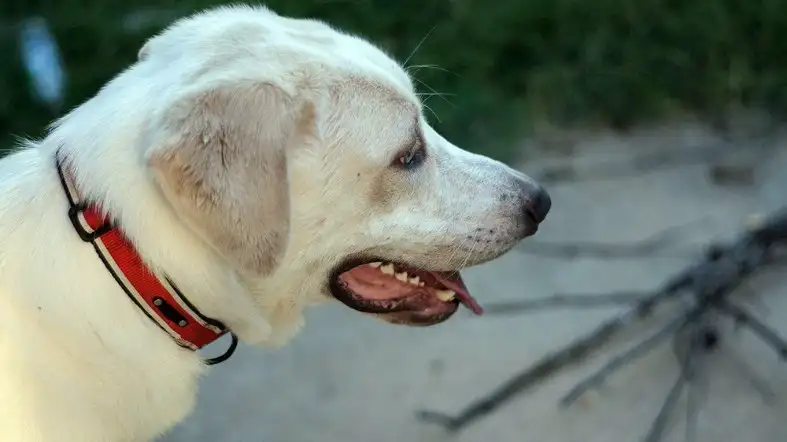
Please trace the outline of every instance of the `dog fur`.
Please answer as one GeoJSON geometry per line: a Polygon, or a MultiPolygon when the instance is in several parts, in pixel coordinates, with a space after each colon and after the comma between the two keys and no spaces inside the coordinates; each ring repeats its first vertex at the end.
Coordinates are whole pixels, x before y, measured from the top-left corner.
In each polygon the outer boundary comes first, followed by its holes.
{"type": "Polygon", "coordinates": [[[89,246],[77,237],[66,215],[68,205],[55,168],[54,153],[62,146],[82,192],[109,212],[153,271],[166,273],[202,312],[225,323],[247,344],[283,345],[301,328],[303,308],[332,300],[325,283],[334,267],[346,257],[368,255],[404,261],[431,270],[451,270],[481,263],[503,254],[526,235],[521,219],[524,189],[535,185],[529,178],[494,160],[459,149],[430,128],[408,73],[385,53],[363,39],[338,31],[319,21],[282,17],[263,7],[234,6],[214,9],[180,20],[144,44],[137,61],[88,100],[55,123],[44,140],[25,143],[0,163],[0,440],[19,442],[99,442],[148,441],[162,434],[189,414],[195,401],[198,377],[207,369],[197,353],[180,348],[130,302],[89,246]],[[423,166],[413,171],[391,166],[399,155],[418,145],[429,153],[423,166]]]}

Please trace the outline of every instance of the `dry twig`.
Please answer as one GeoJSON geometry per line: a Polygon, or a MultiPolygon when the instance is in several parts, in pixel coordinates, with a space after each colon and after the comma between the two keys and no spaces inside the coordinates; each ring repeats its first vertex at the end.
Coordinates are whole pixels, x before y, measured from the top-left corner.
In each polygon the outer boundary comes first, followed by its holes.
{"type": "MultiPolygon", "coordinates": [[[[597,259],[620,259],[641,258],[646,256],[665,255],[664,250],[678,242],[683,236],[684,231],[692,226],[703,224],[707,222],[707,216],[687,224],[668,227],[657,232],[641,240],[626,244],[609,244],[594,242],[550,243],[531,240],[517,247],[518,252],[544,257],[564,259],[570,259],[584,257],[591,257],[597,259]]],[[[685,256],[685,254],[677,254],[673,256],[685,256]]]]}
{"type": "MultiPolygon", "coordinates": [[[[706,164],[717,159],[723,154],[739,151],[739,146],[729,138],[722,141],[711,142],[680,149],[669,149],[635,154],[628,158],[621,160],[612,160],[578,167],[571,165],[557,165],[543,169],[538,173],[533,174],[534,178],[545,184],[624,179],[638,177],[648,173],[653,173],[674,167],[706,164]]],[[[760,148],[767,152],[768,142],[772,139],[779,129],[778,124],[764,128],[758,135],[747,137],[748,148],[760,148]]]]}
{"type": "MultiPolygon", "coordinates": [[[[570,404],[586,390],[597,386],[620,368],[647,353],[666,338],[687,327],[692,330],[690,348],[679,356],[681,363],[681,374],[669,393],[645,440],[651,442],[661,440],[672,411],[686,384],[697,378],[698,343],[704,342],[703,348],[715,347],[718,334],[711,334],[707,321],[711,313],[729,316],[752,331],[780,354],[782,358],[787,359],[787,343],[773,330],[750,313],[730,302],[730,295],[750,276],[774,263],[787,242],[787,208],[758,221],[736,240],[728,244],[715,244],[710,246],[703,260],[672,277],[657,291],[637,297],[635,306],[620,315],[614,316],[583,337],[578,339],[559,351],[545,357],[529,368],[516,375],[491,393],[472,403],[454,417],[429,410],[417,413],[421,419],[442,425],[450,431],[458,431],[500,407],[516,395],[532,388],[564,369],[581,362],[608,342],[628,325],[650,314],[656,305],[678,296],[687,295],[694,306],[658,331],[626,352],[615,357],[599,371],[582,381],[564,397],[562,404],[570,404]]],[[[590,304],[589,300],[564,295],[519,305],[497,306],[497,312],[530,310],[546,306],[566,305],[567,300],[590,304]]],[[[596,297],[599,304],[633,301],[630,293],[596,297]]],[[[687,411],[687,434],[693,425],[697,405],[691,401],[687,411]]]]}

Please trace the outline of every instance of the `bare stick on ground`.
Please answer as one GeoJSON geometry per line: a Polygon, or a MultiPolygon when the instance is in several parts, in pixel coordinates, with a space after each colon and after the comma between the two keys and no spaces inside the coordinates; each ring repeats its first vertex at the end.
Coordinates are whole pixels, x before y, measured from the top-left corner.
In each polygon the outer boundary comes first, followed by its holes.
{"type": "MultiPolygon", "coordinates": [[[[691,387],[690,383],[694,377],[699,348],[699,343],[696,334],[692,333],[688,347],[684,354],[679,356],[680,362],[680,372],[673,386],[670,390],[664,402],[652,424],[648,433],[645,438],[645,442],[657,442],[661,441],[669,424],[669,419],[674,411],[684,389],[688,383],[689,390],[691,387]]],[[[687,426],[692,425],[687,420],[687,426]]]]}
{"type": "Polygon", "coordinates": [[[633,362],[648,353],[654,348],[668,339],[681,328],[694,321],[704,312],[701,306],[686,314],[675,319],[659,330],[651,336],[637,344],[629,350],[613,358],[598,371],[578,384],[560,400],[560,404],[565,407],[574,403],[579,397],[592,388],[596,388],[602,385],[608,377],[621,368],[633,362]]]}
{"type": "Polygon", "coordinates": [[[590,308],[616,306],[636,304],[647,297],[648,293],[638,292],[618,292],[614,293],[594,294],[556,294],[550,297],[523,300],[499,302],[485,307],[485,315],[508,315],[539,311],[548,309],[552,310],[563,307],[568,308],[590,308]]]}
{"type": "MultiPolygon", "coordinates": [[[[583,362],[630,324],[650,314],[657,304],[685,294],[695,307],[682,313],[674,322],[682,325],[663,329],[628,352],[613,359],[607,370],[579,383],[578,393],[611,375],[635,356],[646,353],[663,333],[668,336],[685,326],[699,329],[706,314],[713,312],[729,317],[752,330],[778,352],[783,358],[787,358],[787,343],[765,324],[751,314],[729,302],[729,298],[741,284],[758,271],[779,262],[778,258],[787,244],[787,208],[758,221],[736,240],[728,244],[713,244],[702,260],[669,279],[660,290],[644,296],[629,310],[608,320],[583,337],[576,340],[563,349],[543,358],[532,366],[516,375],[489,394],[474,402],[454,416],[432,411],[421,411],[417,413],[421,419],[442,425],[449,431],[456,432],[494,411],[515,396],[537,386],[562,370],[583,362]]],[[[663,408],[646,437],[649,442],[659,441],[664,420],[668,419],[675,401],[672,397],[682,391],[686,373],[683,369],[681,376],[668,396],[663,408]]],[[[702,375],[697,372],[690,372],[691,378],[702,375]]],[[[505,309],[498,306],[497,311],[502,313],[505,309]]],[[[682,368],[688,363],[682,358],[682,368]]],[[[570,398],[578,397],[576,392],[570,398]]]]}
{"type": "Polygon", "coordinates": [[[718,318],[714,315],[706,313],[698,324],[692,328],[683,352],[679,351],[679,336],[676,336],[675,345],[675,354],[682,367],[684,362],[689,362],[689,368],[686,372],[687,391],[684,441],[691,442],[697,440],[697,423],[700,413],[701,401],[707,398],[709,383],[708,374],[703,372],[706,367],[708,356],[718,348],[719,331],[715,323],[718,318]],[[686,357],[693,358],[689,361],[686,361],[686,357]]]}
{"type": "MultiPolygon", "coordinates": [[[[664,251],[669,247],[675,245],[683,236],[688,228],[692,226],[699,226],[708,222],[707,216],[687,224],[668,227],[657,232],[643,239],[629,243],[621,244],[610,244],[595,242],[583,242],[561,243],[540,242],[531,240],[517,247],[518,252],[545,257],[566,259],[584,257],[590,257],[598,259],[621,259],[640,258],[644,256],[667,255],[664,251]]],[[[673,256],[686,256],[686,253],[674,253],[673,256]]]]}
{"type": "MultiPolygon", "coordinates": [[[[565,164],[548,167],[532,175],[540,182],[547,184],[573,182],[580,182],[637,178],[643,175],[681,166],[703,165],[716,160],[723,154],[738,151],[738,144],[726,136],[724,142],[714,141],[681,149],[670,149],[638,153],[627,158],[611,160],[577,167],[572,164],[565,164]]],[[[749,148],[755,148],[767,152],[769,143],[778,132],[779,126],[774,124],[766,127],[756,135],[747,139],[749,148]]],[[[741,171],[737,171],[736,175],[741,175],[741,171]]]]}

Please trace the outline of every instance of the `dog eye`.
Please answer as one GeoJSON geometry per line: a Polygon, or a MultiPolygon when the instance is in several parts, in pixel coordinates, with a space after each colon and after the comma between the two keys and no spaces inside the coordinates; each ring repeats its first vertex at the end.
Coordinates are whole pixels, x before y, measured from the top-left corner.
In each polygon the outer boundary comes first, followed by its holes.
{"type": "Polygon", "coordinates": [[[410,149],[403,153],[399,155],[396,161],[398,166],[408,169],[413,169],[421,165],[424,161],[426,157],[426,152],[423,146],[420,146],[414,149],[410,149]]]}

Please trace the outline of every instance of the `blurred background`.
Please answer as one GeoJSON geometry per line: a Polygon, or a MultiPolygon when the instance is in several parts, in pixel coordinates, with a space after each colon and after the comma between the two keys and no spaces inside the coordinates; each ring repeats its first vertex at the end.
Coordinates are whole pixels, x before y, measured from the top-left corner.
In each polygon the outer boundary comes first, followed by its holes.
{"type": "MultiPolygon", "coordinates": [[[[783,0],[682,0],[502,0],[492,3],[481,0],[273,0],[265,3],[282,14],[317,17],[369,38],[403,61],[424,40],[408,63],[425,67],[416,71],[423,92],[442,92],[448,100],[433,98],[428,103],[441,120],[434,123],[449,136],[490,144],[504,135],[518,136],[542,123],[597,125],[625,128],[638,123],[689,114],[716,117],[733,107],[761,107],[780,114],[787,109],[787,64],[785,60],[787,8],[783,0]]],[[[3,0],[0,12],[0,34],[6,61],[0,73],[0,133],[6,135],[37,135],[52,117],[90,97],[107,80],[133,61],[144,40],[179,16],[222,2],[211,0],[140,0],[118,1],[76,0],[3,0]],[[58,83],[42,88],[63,90],[43,93],[55,104],[37,98],[30,86],[39,83],[58,83]],[[64,72],[50,73],[56,57],[64,72]],[[33,80],[26,59],[39,78],[33,80]],[[48,74],[59,78],[44,80],[48,74]]],[[[509,154],[511,143],[499,143],[500,156],[509,154]]]]}
{"type": "MultiPolygon", "coordinates": [[[[618,290],[648,290],[698,258],[708,242],[733,237],[752,213],[767,213],[787,203],[787,140],[782,122],[787,110],[787,0],[272,0],[265,3],[281,14],[322,19],[372,40],[411,67],[420,92],[427,95],[430,123],[459,146],[500,159],[543,181],[553,196],[554,210],[538,236],[497,261],[467,271],[465,280],[480,300],[488,302],[523,299],[561,292],[595,293],[618,290]],[[554,252],[555,244],[635,244],[671,228],[681,228],[681,237],[660,248],[619,256],[554,252]]],[[[162,438],[162,442],[443,441],[449,436],[415,419],[414,410],[425,408],[456,412],[544,354],[554,351],[621,309],[617,307],[472,318],[462,315],[438,328],[413,330],[388,326],[335,306],[309,312],[306,328],[291,346],[274,351],[241,347],[234,358],[214,369],[204,380],[198,409],[189,420],[162,438]]],[[[96,93],[103,84],[134,61],[143,42],[174,19],[220,2],[213,0],[1,0],[0,9],[0,151],[10,148],[18,137],[40,137],[49,122],[96,93]]],[[[532,390],[455,436],[453,440],[631,442],[645,434],[677,372],[673,349],[666,345],[611,379],[603,390],[571,409],[559,410],[555,402],[587,369],[573,368],[532,390]]],[[[773,354],[745,333],[730,332],[707,374],[696,440],[731,442],[774,442],[787,440],[782,401],[764,402],[732,361],[744,361],[777,398],[787,390],[787,379],[773,354]]],[[[787,335],[787,291],[777,274],[752,284],[747,293],[773,326],[787,335]]],[[[685,440],[679,418],[665,440],[685,440]]],[[[649,329],[644,325],[632,328],[633,337],[649,329]]]]}

